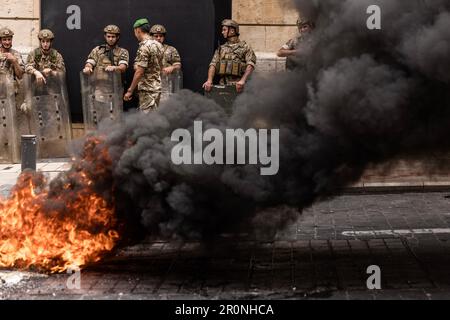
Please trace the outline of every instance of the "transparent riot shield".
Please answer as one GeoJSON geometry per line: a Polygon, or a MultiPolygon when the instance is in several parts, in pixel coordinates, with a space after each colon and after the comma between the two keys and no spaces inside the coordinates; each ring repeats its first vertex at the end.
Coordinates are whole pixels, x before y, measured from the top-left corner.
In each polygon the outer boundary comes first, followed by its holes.
{"type": "Polygon", "coordinates": [[[109,121],[116,122],[121,121],[123,113],[123,92],[122,77],[119,72],[107,72],[103,69],[97,68],[92,75],[86,75],[81,72],[81,88],[83,108],[84,122],[86,131],[97,129],[99,124],[103,121],[109,121]]]}
{"type": "Polygon", "coordinates": [[[178,92],[183,89],[183,75],[182,70],[173,70],[175,71],[171,74],[167,74],[163,73],[161,75],[161,84],[162,88],[161,101],[167,100],[170,96],[171,95],[178,92]]]}
{"type": "Polygon", "coordinates": [[[38,159],[60,158],[69,156],[68,149],[69,144],[72,138],[70,112],[65,77],[65,73],[59,72],[54,72],[46,77],[46,83],[38,83],[33,75],[25,75],[26,102],[29,106],[31,111],[31,130],[38,138],[38,159]]]}
{"type": "Polygon", "coordinates": [[[17,163],[19,160],[18,131],[15,123],[16,115],[15,97],[14,82],[5,74],[0,74],[0,147],[0,163],[17,163]]]}
{"type": "Polygon", "coordinates": [[[210,92],[205,92],[205,96],[213,100],[218,104],[225,110],[227,114],[231,115],[233,111],[233,105],[238,95],[235,85],[229,85],[223,86],[215,85],[210,92]]]}

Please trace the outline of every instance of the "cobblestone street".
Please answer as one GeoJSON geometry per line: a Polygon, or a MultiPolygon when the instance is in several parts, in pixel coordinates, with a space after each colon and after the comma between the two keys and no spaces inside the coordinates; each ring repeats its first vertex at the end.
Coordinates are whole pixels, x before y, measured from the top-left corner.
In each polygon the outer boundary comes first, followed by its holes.
{"type": "Polygon", "coordinates": [[[81,271],[81,290],[69,290],[67,286],[69,275],[46,275],[30,273],[19,273],[9,270],[0,271],[0,299],[7,299],[244,299],[450,299],[450,193],[399,193],[395,194],[361,194],[345,195],[329,201],[319,203],[304,213],[296,224],[291,226],[271,241],[250,239],[244,235],[232,238],[224,235],[223,240],[211,247],[205,248],[196,243],[147,242],[120,251],[100,264],[81,271]],[[370,265],[378,265],[381,269],[382,290],[368,290],[366,282],[369,276],[366,272],[370,265]]]}

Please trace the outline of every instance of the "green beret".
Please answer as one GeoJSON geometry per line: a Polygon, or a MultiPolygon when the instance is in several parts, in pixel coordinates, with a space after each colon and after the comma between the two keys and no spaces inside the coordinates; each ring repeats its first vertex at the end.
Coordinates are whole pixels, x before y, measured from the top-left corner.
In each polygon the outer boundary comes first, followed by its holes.
{"type": "Polygon", "coordinates": [[[139,19],[134,23],[134,27],[135,29],[147,24],[149,24],[149,23],[148,19],[144,18],[140,19],[139,19]]]}

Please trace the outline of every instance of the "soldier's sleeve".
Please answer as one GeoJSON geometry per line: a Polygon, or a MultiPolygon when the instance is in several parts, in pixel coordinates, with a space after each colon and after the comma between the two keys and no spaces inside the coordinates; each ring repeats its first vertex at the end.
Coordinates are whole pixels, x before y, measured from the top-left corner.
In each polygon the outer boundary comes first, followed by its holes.
{"type": "Polygon", "coordinates": [[[150,53],[146,45],[141,45],[138,50],[137,53],[134,65],[137,66],[144,68],[147,68],[148,66],[149,61],[150,57],[150,53]]]}
{"type": "Polygon", "coordinates": [[[89,55],[87,61],[86,59],[86,63],[88,63],[92,65],[94,67],[96,67],[99,56],[98,51],[99,53],[98,47],[97,47],[93,49],[89,55]]]}
{"type": "Polygon", "coordinates": [[[154,61],[158,61],[157,62],[162,70],[163,69],[164,51],[164,50],[163,46],[158,43],[156,44],[158,45],[152,45],[152,51],[151,53],[154,57],[154,61]]]}
{"type": "Polygon", "coordinates": [[[25,68],[26,73],[30,74],[34,74],[37,70],[37,66],[35,62],[35,55],[33,50],[32,53],[31,51],[27,57],[27,62],[25,68]]]}
{"type": "Polygon", "coordinates": [[[25,64],[20,53],[18,53],[17,52],[16,57],[18,60],[19,65],[23,72],[24,70],[25,72],[25,64]]]}
{"type": "Polygon", "coordinates": [[[65,73],[66,71],[64,60],[61,54],[59,52],[57,55],[57,61],[56,65],[57,71],[60,71],[65,73]]]}
{"type": "Polygon", "coordinates": [[[247,66],[250,65],[256,68],[257,58],[255,53],[251,47],[247,45],[246,60],[246,61],[247,66]]]}
{"type": "Polygon", "coordinates": [[[220,61],[220,57],[219,50],[218,48],[215,52],[211,62],[209,66],[211,67],[212,66],[216,67],[219,61],[220,61]]]}
{"type": "Polygon", "coordinates": [[[175,48],[173,48],[173,51],[171,53],[171,64],[174,65],[181,65],[181,57],[177,49],[175,48]]]}
{"type": "Polygon", "coordinates": [[[282,49],[289,50],[294,50],[294,43],[293,39],[290,39],[286,44],[282,46],[282,49]]]}
{"type": "Polygon", "coordinates": [[[118,64],[120,65],[123,64],[127,66],[128,68],[129,64],[129,53],[126,49],[122,49],[121,52],[119,62],[118,64]]]}

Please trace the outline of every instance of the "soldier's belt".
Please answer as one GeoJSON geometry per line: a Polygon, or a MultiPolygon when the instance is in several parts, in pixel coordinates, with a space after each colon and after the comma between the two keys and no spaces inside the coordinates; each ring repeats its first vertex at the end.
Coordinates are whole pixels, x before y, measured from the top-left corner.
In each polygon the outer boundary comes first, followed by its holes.
{"type": "Polygon", "coordinates": [[[220,76],[240,76],[244,75],[247,66],[246,63],[239,62],[230,60],[221,60],[216,67],[216,74],[220,76]]]}

